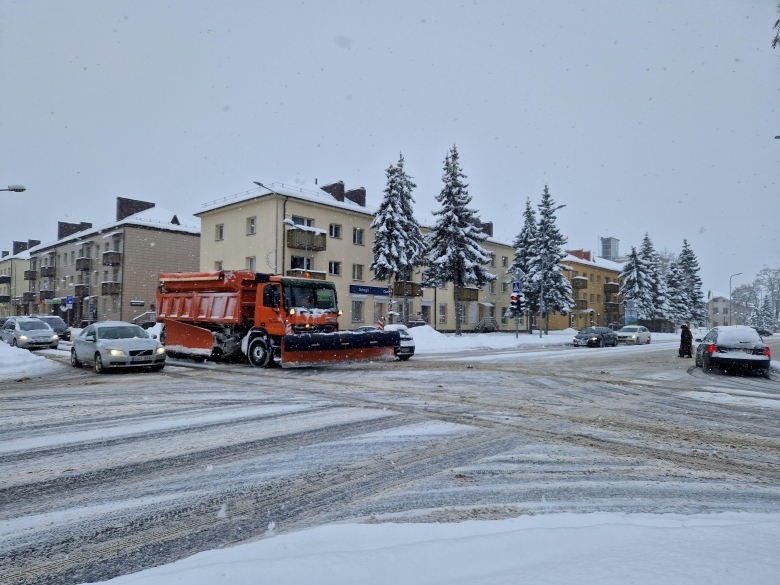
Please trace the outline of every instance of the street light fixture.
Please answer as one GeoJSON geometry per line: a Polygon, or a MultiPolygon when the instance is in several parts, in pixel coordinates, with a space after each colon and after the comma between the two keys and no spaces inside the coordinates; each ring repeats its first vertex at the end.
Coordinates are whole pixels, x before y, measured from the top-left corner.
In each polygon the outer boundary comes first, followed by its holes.
{"type": "Polygon", "coordinates": [[[744,273],[737,273],[730,276],[729,293],[729,321],[730,325],[733,319],[732,304],[731,298],[732,292],[732,279],[733,277],[738,275],[742,275],[744,273]]]}
{"type": "Polygon", "coordinates": [[[9,185],[8,188],[4,189],[0,189],[0,191],[25,192],[27,188],[21,185],[9,185]]]}

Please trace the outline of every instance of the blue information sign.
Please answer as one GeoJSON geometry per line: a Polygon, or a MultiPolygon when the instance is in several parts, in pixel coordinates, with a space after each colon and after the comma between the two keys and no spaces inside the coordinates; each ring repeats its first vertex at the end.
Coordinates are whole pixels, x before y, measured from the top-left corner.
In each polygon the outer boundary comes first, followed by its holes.
{"type": "Polygon", "coordinates": [[[512,293],[515,294],[519,294],[521,291],[521,283],[513,280],[512,285],[512,293]]]}
{"type": "Polygon", "coordinates": [[[353,294],[360,294],[380,296],[391,296],[392,290],[388,288],[371,286],[355,285],[350,285],[349,292],[353,294]]]}

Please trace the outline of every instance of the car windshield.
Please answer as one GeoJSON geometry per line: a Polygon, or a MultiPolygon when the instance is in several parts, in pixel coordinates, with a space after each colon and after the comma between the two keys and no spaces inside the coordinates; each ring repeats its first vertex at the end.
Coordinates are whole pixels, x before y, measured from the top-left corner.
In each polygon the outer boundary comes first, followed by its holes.
{"type": "Polygon", "coordinates": [[[594,328],[586,328],[582,330],[581,329],[580,334],[595,334],[599,332],[594,328]]]}
{"type": "Polygon", "coordinates": [[[20,321],[18,322],[20,330],[25,331],[44,330],[51,329],[48,325],[42,321],[38,320],[33,321],[20,321]]]}
{"type": "Polygon", "coordinates": [[[48,324],[53,327],[67,327],[66,323],[59,317],[41,317],[40,319],[48,324]]]}
{"type": "Polygon", "coordinates": [[[130,325],[126,325],[122,326],[117,326],[101,327],[97,329],[98,339],[104,339],[115,340],[120,339],[143,338],[149,338],[149,336],[144,329],[138,326],[130,325]]]}
{"type": "Polygon", "coordinates": [[[717,343],[726,345],[730,344],[749,343],[763,343],[757,331],[751,328],[740,328],[738,329],[719,329],[717,335],[717,343]]]}
{"type": "Polygon", "coordinates": [[[620,329],[621,332],[634,333],[638,331],[638,328],[636,327],[624,327],[620,329]]]}
{"type": "Polygon", "coordinates": [[[294,308],[316,309],[327,310],[336,310],[336,306],[335,291],[330,288],[317,288],[309,286],[286,286],[284,292],[284,305],[285,309],[294,308]]]}

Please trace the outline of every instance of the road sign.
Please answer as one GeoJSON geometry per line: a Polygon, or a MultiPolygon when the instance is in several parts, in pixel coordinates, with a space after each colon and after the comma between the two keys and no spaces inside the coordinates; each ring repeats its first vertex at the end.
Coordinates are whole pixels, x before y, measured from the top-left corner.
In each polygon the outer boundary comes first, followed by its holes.
{"type": "Polygon", "coordinates": [[[516,281],[512,281],[512,294],[519,294],[521,291],[521,283],[516,281]]]}
{"type": "Polygon", "coordinates": [[[66,296],[66,304],[71,305],[73,304],[73,296],[66,296]]]}

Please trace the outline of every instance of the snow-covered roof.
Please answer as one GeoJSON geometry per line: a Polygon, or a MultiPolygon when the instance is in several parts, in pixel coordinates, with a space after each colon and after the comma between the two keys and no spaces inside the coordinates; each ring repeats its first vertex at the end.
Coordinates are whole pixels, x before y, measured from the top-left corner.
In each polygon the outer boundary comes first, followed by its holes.
{"type": "MultiPolygon", "coordinates": [[[[338,201],[330,194],[322,190],[319,185],[298,182],[288,183],[275,182],[267,184],[270,189],[281,195],[334,207],[373,216],[378,208],[371,206],[361,206],[349,200],[342,202],[338,201]]],[[[264,197],[273,196],[273,192],[260,187],[204,203],[201,209],[196,212],[196,216],[224,207],[257,199],[264,197]]]]}
{"type": "Polygon", "coordinates": [[[155,228],[192,234],[200,234],[200,219],[190,215],[178,215],[164,208],[155,206],[118,221],[80,231],[61,239],[36,246],[28,251],[34,253],[67,242],[83,240],[125,226],[136,226],[150,228],[155,228]],[[176,217],[178,224],[172,222],[176,217]]]}
{"type": "Polygon", "coordinates": [[[30,252],[26,250],[14,255],[10,255],[0,258],[0,262],[10,260],[30,260],[30,252]]]}
{"type": "Polygon", "coordinates": [[[623,265],[600,257],[596,257],[592,260],[587,260],[568,254],[561,262],[568,262],[582,264],[605,269],[620,272],[622,271],[623,265]]]}

